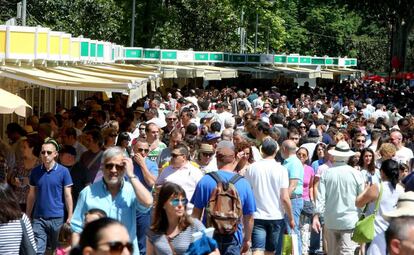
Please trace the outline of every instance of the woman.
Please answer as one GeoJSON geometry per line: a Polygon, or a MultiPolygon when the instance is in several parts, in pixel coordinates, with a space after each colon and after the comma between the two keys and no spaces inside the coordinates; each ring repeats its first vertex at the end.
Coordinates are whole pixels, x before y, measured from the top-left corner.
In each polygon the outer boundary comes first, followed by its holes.
{"type": "Polygon", "coordinates": [[[376,167],[379,168],[382,164],[382,162],[388,159],[392,159],[395,155],[397,150],[394,144],[390,143],[386,142],[388,143],[382,143],[379,148],[378,151],[378,157],[375,163],[376,167]]]}
{"type": "Polygon", "coordinates": [[[20,246],[22,239],[23,231],[21,222],[22,220],[26,230],[27,235],[34,250],[36,250],[36,245],[32,228],[30,221],[26,214],[22,213],[17,198],[9,185],[5,183],[0,183],[0,250],[0,254],[19,254],[20,246]]]}
{"type": "Polygon", "coordinates": [[[362,172],[364,179],[365,177],[365,183],[371,184],[374,183],[379,183],[381,178],[379,170],[375,167],[375,153],[370,148],[366,148],[362,150],[359,162],[358,163],[361,169],[361,174],[362,172]]]}
{"type": "Polygon", "coordinates": [[[105,150],[116,145],[116,140],[117,136],[118,136],[115,128],[107,128],[102,131],[102,135],[104,140],[104,146],[103,144],[104,150],[105,150]]]}
{"type": "Polygon", "coordinates": [[[246,141],[242,141],[236,145],[237,159],[236,163],[235,172],[236,172],[241,175],[244,176],[245,172],[250,164],[254,162],[253,153],[251,147],[252,145],[246,141]]]}
{"type": "MultiPolygon", "coordinates": [[[[153,255],[155,254],[159,255],[184,254],[187,250],[192,241],[192,234],[200,231],[206,228],[199,220],[191,218],[186,212],[186,206],[188,202],[185,192],[181,186],[167,181],[160,189],[157,202],[154,209],[152,223],[147,236],[147,255],[153,255]]],[[[210,254],[215,254],[214,252],[210,254]]]]}
{"type": "Polygon", "coordinates": [[[130,138],[129,134],[126,132],[121,132],[118,136],[118,137],[117,141],[116,146],[118,146],[123,149],[125,158],[126,157],[130,157],[131,155],[131,147],[129,146],[130,138]]]}
{"type": "Polygon", "coordinates": [[[317,171],[318,167],[325,163],[325,158],[324,160],[326,145],[323,143],[318,143],[315,148],[314,152],[312,156],[311,162],[312,162],[311,166],[313,169],[315,174],[317,171]]]}
{"type": "Polygon", "coordinates": [[[73,248],[70,254],[73,255],[83,255],[106,254],[110,254],[129,255],[133,254],[133,246],[126,228],[117,220],[105,217],[105,218],[98,219],[87,224],[81,234],[79,244],[77,247],[73,248]]]}
{"type": "Polygon", "coordinates": [[[303,193],[302,197],[304,202],[301,218],[301,225],[300,227],[302,239],[302,246],[304,251],[307,251],[309,246],[310,232],[310,227],[311,221],[313,214],[313,188],[314,170],[308,164],[309,154],[307,149],[301,146],[296,153],[297,156],[300,160],[304,168],[303,185],[303,193]]]}
{"type": "Polygon", "coordinates": [[[393,210],[397,202],[399,194],[396,190],[396,186],[398,182],[399,172],[399,167],[397,162],[391,159],[388,159],[383,162],[380,169],[382,183],[375,183],[367,187],[357,198],[355,203],[357,207],[362,208],[366,205],[368,206],[366,215],[371,215],[374,211],[377,199],[380,199],[379,204],[379,209],[376,215],[374,224],[375,228],[375,235],[373,241],[367,245],[367,255],[386,255],[386,247],[385,232],[389,224],[383,217],[383,213],[393,210]],[[381,188],[382,186],[382,194],[380,198],[379,197],[381,188]]]}
{"type": "Polygon", "coordinates": [[[22,139],[20,145],[20,150],[22,154],[22,160],[17,162],[16,167],[12,169],[8,178],[8,183],[12,186],[15,193],[18,199],[22,212],[26,212],[26,199],[28,194],[29,188],[29,178],[31,170],[35,167],[42,163],[39,158],[42,143],[40,137],[37,135],[31,135],[26,138],[22,139]]]}

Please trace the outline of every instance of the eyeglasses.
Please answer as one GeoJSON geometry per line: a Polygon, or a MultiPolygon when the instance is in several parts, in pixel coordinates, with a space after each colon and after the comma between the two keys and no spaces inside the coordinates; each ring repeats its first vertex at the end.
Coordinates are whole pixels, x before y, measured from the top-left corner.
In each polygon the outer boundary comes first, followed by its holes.
{"type": "Polygon", "coordinates": [[[172,158],[176,158],[180,156],[183,156],[183,154],[177,154],[173,153],[171,154],[172,158]]]}
{"type": "Polygon", "coordinates": [[[115,167],[117,171],[121,171],[124,170],[124,165],[110,163],[106,163],[108,164],[105,164],[105,169],[108,170],[112,170],[113,168],[114,167],[115,167]]]}
{"type": "Polygon", "coordinates": [[[186,198],[181,199],[175,198],[176,199],[172,199],[170,202],[170,204],[174,207],[178,207],[181,202],[182,207],[183,206],[186,206],[188,203],[188,199],[186,198]]]}
{"type": "Polygon", "coordinates": [[[136,148],[137,152],[143,152],[148,153],[149,151],[149,149],[137,148],[137,150],[136,148]]]}
{"type": "Polygon", "coordinates": [[[207,157],[211,157],[215,154],[213,153],[201,153],[203,156],[207,157]]]}
{"type": "Polygon", "coordinates": [[[306,129],[306,126],[300,126],[301,129],[306,129]]]}
{"type": "Polygon", "coordinates": [[[47,155],[50,155],[54,152],[52,151],[41,151],[41,152],[42,155],[46,155],[47,152],[47,155]]]}
{"type": "Polygon", "coordinates": [[[176,121],[178,119],[176,118],[167,118],[167,120],[172,121],[176,121]]]}
{"type": "Polygon", "coordinates": [[[357,139],[356,142],[365,142],[365,140],[363,139],[357,139]]]}
{"type": "Polygon", "coordinates": [[[130,242],[125,243],[125,244],[119,241],[115,241],[113,242],[108,242],[99,244],[99,246],[103,245],[107,245],[109,246],[109,250],[111,254],[121,254],[125,247],[126,247],[131,254],[133,253],[133,244],[130,242]]]}
{"type": "Polygon", "coordinates": [[[145,130],[146,128],[144,126],[143,128],[139,128],[139,130],[145,130]]]}

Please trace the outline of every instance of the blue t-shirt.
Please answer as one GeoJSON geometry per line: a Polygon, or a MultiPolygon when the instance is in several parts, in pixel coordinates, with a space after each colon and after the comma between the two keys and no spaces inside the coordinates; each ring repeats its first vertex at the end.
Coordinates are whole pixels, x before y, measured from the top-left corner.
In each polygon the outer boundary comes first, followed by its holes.
{"type": "Polygon", "coordinates": [[[294,155],[295,156],[291,156],[284,161],[283,166],[287,167],[289,179],[298,179],[298,182],[293,194],[298,195],[302,195],[303,191],[303,187],[304,169],[303,165],[299,159],[294,155]]]}
{"type": "MultiPolygon", "coordinates": [[[[134,173],[139,179],[142,184],[150,191],[152,190],[152,187],[147,184],[145,180],[140,166],[134,161],[134,173]]],[[[147,167],[151,174],[153,174],[156,178],[158,175],[158,167],[156,163],[148,158],[145,158],[145,162],[147,167]]]]}
{"type": "MultiPolygon", "coordinates": [[[[212,192],[213,192],[217,185],[216,181],[209,175],[205,175],[198,183],[195,190],[190,203],[193,203],[195,208],[202,209],[206,208],[210,198],[212,192]]],[[[241,202],[243,213],[243,215],[252,215],[256,210],[256,206],[254,197],[251,186],[246,179],[242,178],[235,185],[239,195],[241,202]]],[[[228,182],[235,174],[227,171],[220,170],[216,171],[223,180],[228,182]]],[[[242,228],[242,224],[238,224],[238,229],[235,233],[236,240],[241,244],[243,237],[242,228]]],[[[203,219],[203,223],[206,224],[206,212],[203,219]]]]}
{"type": "Polygon", "coordinates": [[[42,164],[36,167],[31,171],[30,178],[30,185],[36,187],[36,198],[33,215],[34,218],[53,218],[64,217],[64,187],[70,186],[73,184],[69,170],[65,167],[57,163],[53,167],[50,171],[46,171],[45,167],[42,164]]]}

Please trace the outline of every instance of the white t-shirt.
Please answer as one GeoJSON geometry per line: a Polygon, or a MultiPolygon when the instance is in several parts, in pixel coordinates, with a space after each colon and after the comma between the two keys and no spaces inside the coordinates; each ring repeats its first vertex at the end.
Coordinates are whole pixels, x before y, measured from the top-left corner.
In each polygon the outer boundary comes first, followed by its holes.
{"type": "Polygon", "coordinates": [[[410,159],[414,157],[413,155],[413,151],[409,148],[405,147],[400,148],[402,149],[397,150],[393,159],[400,163],[403,163],[408,164],[410,160],[410,159]]]}
{"type": "Polygon", "coordinates": [[[246,170],[245,177],[252,187],[256,203],[257,210],[254,214],[254,219],[273,220],[279,220],[284,218],[285,211],[281,199],[281,188],[288,188],[289,184],[289,179],[287,169],[273,159],[262,159],[250,165],[246,170]]]}

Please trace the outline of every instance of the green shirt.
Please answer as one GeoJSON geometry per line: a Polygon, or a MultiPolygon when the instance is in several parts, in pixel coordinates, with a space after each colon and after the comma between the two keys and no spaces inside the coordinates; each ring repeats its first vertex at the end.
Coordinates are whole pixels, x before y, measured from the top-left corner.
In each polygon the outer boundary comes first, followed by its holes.
{"type": "Polygon", "coordinates": [[[167,148],[166,144],[165,144],[161,142],[159,142],[158,147],[153,150],[149,152],[148,157],[151,161],[156,162],[157,158],[161,153],[161,151],[165,149],[166,148],[167,148]]]}

